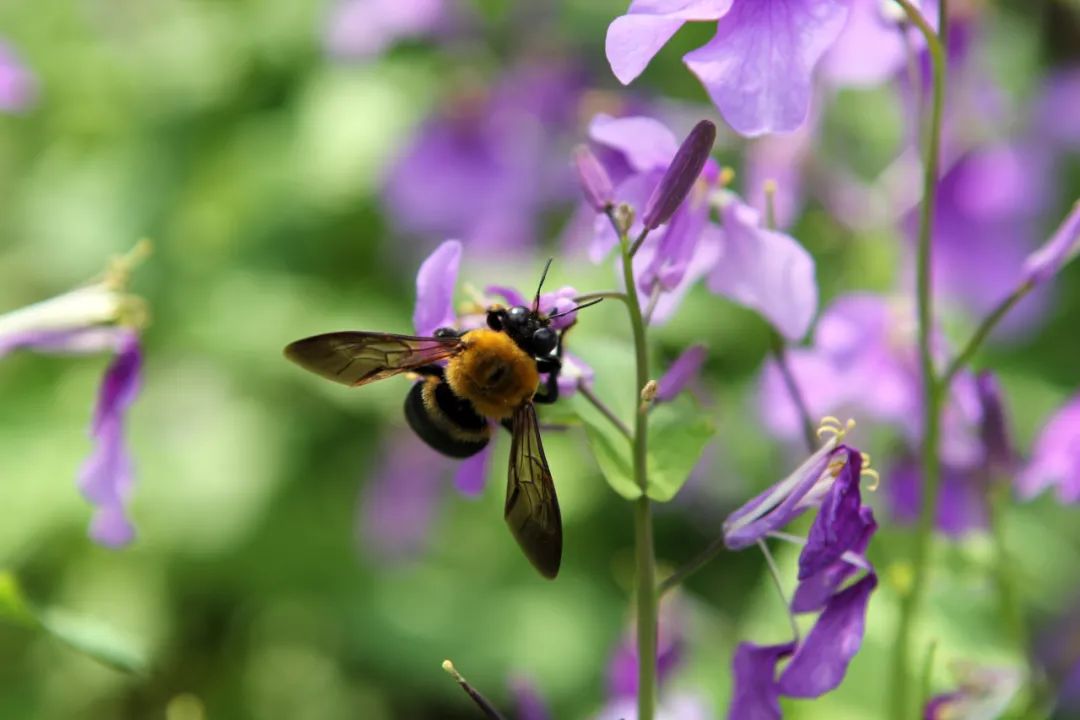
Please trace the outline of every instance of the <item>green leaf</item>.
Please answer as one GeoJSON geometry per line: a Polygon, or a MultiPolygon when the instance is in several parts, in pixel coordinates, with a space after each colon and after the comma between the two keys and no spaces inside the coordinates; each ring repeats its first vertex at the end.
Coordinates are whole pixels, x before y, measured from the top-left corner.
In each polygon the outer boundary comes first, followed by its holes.
{"type": "Polygon", "coordinates": [[[653,410],[649,420],[648,467],[648,495],[651,499],[663,502],[671,500],[681,488],[698,462],[704,450],[715,431],[715,427],[710,417],[699,409],[691,399],[684,394],[672,402],[659,405],[653,410]]]}
{"type": "Polygon", "coordinates": [[[0,575],[0,618],[22,625],[33,626],[36,622],[32,611],[26,601],[16,577],[9,571],[2,571],[0,575]]]}
{"type": "Polygon", "coordinates": [[[36,615],[40,627],[70,647],[106,665],[125,672],[142,675],[147,673],[148,662],[144,654],[130,638],[119,633],[113,628],[95,619],[58,610],[43,610],[36,615]]]}
{"type": "Polygon", "coordinates": [[[633,475],[632,452],[630,441],[596,408],[579,393],[571,397],[570,404],[585,427],[587,439],[594,456],[606,481],[616,493],[629,500],[635,500],[641,496],[641,491],[635,482],[633,475]]]}

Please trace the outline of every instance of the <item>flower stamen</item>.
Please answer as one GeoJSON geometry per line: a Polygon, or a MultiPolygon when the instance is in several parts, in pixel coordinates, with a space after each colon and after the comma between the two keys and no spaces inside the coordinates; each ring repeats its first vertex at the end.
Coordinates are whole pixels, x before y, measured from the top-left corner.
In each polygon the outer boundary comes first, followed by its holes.
{"type": "Polygon", "coordinates": [[[819,439],[834,439],[838,443],[843,440],[846,434],[855,428],[856,424],[853,419],[848,419],[846,423],[842,423],[839,419],[833,416],[825,416],[821,420],[817,429],[816,434],[819,439]]]}
{"type": "Polygon", "coordinates": [[[876,492],[880,486],[881,480],[880,475],[877,470],[871,468],[871,457],[869,453],[860,452],[863,466],[860,475],[870,479],[866,489],[870,492],[876,492]]]}

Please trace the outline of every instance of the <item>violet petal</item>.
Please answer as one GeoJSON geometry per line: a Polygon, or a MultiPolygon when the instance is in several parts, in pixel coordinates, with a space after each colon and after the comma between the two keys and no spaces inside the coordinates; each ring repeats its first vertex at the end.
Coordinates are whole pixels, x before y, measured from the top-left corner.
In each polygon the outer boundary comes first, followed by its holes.
{"type": "Polygon", "coordinates": [[[697,123],[682,143],[646,205],[643,217],[643,223],[646,228],[651,230],[667,222],[686,198],[709,158],[716,135],[716,126],[706,119],[697,123]]]}
{"type": "Polygon", "coordinates": [[[807,117],[811,95],[811,77],[814,67],[842,30],[847,18],[850,0],[756,0],[752,2],[738,2],[719,20],[716,34],[710,42],[684,56],[684,62],[702,83],[726,121],[741,135],[754,136],[772,132],[790,132],[799,127],[807,117]]]}
{"type": "Polygon", "coordinates": [[[437,328],[454,325],[456,318],[453,306],[453,297],[462,251],[461,242],[454,240],[448,240],[439,245],[422,264],[418,272],[416,282],[417,296],[413,319],[415,332],[422,336],[430,336],[437,328]]]}
{"type": "Polygon", "coordinates": [[[871,573],[833,597],[780,676],[778,683],[781,693],[790,697],[805,698],[816,698],[836,688],[842,681],[850,662],[861,646],[865,627],[866,608],[871,593],[878,583],[875,573],[871,573]]]}
{"type": "Polygon", "coordinates": [[[733,660],[733,693],[728,712],[728,720],[780,720],[782,716],[779,705],[779,688],[776,678],[776,664],[784,657],[792,653],[795,643],[789,643],[771,646],[758,646],[751,643],[740,643],[735,652],[733,660]]]}

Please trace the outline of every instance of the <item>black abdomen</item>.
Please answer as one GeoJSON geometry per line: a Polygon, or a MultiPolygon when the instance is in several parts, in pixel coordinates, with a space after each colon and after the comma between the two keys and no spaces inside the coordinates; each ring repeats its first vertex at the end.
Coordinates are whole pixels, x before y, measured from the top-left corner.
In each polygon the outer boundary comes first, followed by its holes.
{"type": "Polygon", "coordinates": [[[437,451],[451,457],[462,458],[473,456],[482,450],[489,442],[491,431],[488,421],[477,413],[469,402],[455,395],[444,381],[438,378],[429,378],[415,384],[407,395],[404,408],[407,421],[410,426],[424,442],[437,451]]]}

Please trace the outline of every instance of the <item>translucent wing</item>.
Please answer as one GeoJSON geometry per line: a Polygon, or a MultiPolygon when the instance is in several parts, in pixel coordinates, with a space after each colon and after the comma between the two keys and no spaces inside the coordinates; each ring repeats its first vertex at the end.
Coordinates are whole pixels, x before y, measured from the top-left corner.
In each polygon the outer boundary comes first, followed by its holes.
{"type": "Polygon", "coordinates": [[[346,331],[318,335],[293,342],[284,349],[285,356],[302,367],[332,381],[352,386],[359,386],[446,359],[460,352],[463,346],[459,338],[418,337],[384,333],[350,332],[346,331]]]}
{"type": "Polygon", "coordinates": [[[525,403],[515,411],[512,421],[512,435],[506,503],[504,515],[512,533],[531,563],[546,577],[554,579],[560,567],[562,548],[562,532],[560,512],[551,474],[543,450],[535,408],[532,403],[525,403]]]}

